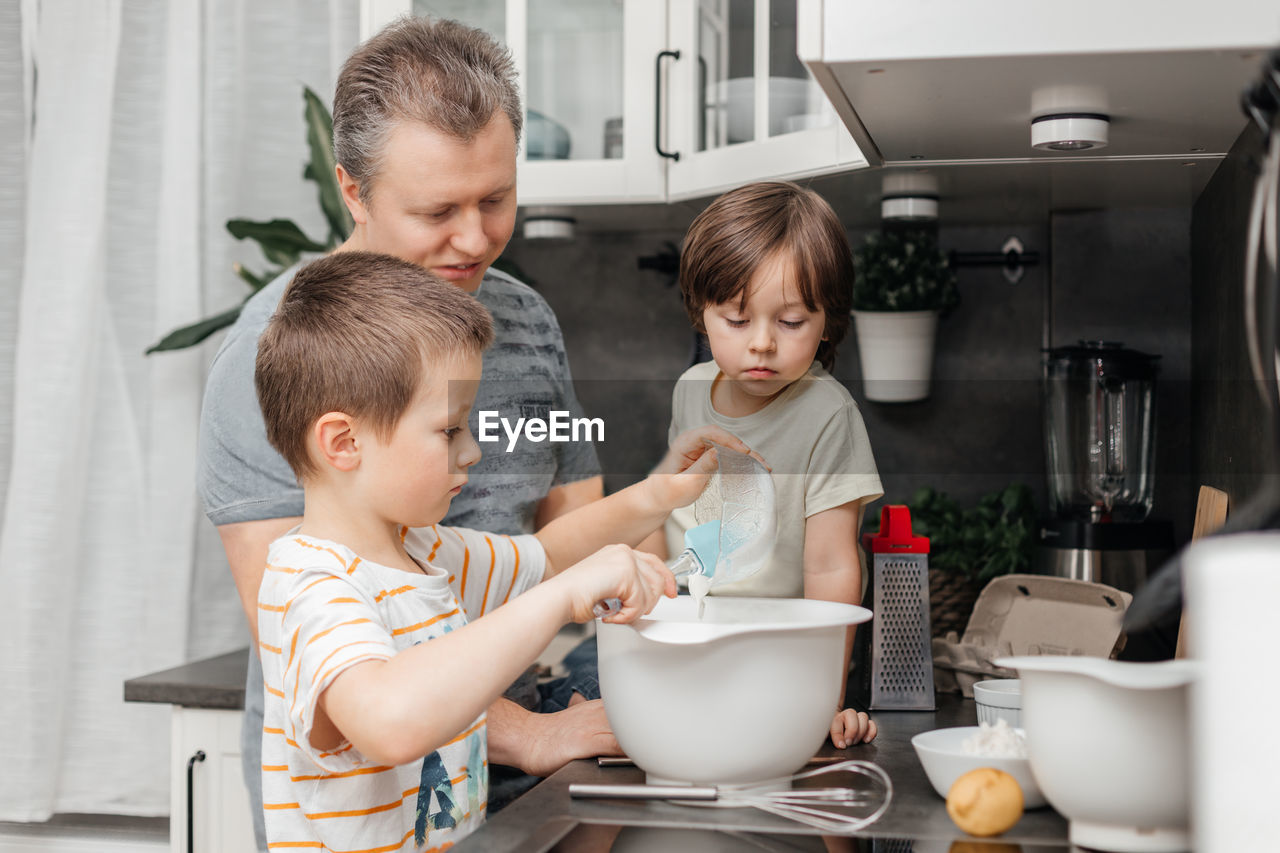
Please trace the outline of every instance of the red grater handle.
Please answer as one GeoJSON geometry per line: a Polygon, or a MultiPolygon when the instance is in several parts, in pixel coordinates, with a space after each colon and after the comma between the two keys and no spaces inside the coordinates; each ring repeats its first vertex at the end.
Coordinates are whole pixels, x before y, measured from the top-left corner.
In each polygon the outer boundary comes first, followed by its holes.
{"type": "Polygon", "coordinates": [[[929,538],[912,534],[909,508],[904,505],[887,505],[882,508],[879,534],[864,534],[862,541],[863,547],[873,554],[892,553],[929,554],[929,538]]]}

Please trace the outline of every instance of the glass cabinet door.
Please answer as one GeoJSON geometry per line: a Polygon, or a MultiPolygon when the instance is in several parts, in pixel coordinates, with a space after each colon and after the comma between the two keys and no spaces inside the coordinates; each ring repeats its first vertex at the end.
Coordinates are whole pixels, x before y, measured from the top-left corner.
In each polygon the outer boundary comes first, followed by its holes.
{"type": "Polygon", "coordinates": [[[452,17],[489,31],[508,45],[516,65],[526,109],[526,127],[519,153],[519,195],[522,206],[667,201],[710,195],[760,178],[794,178],[867,165],[863,157],[798,57],[797,43],[821,45],[821,14],[797,14],[797,0],[362,0],[362,37],[368,37],[401,13],[452,17]]]}
{"type": "Polygon", "coordinates": [[[837,117],[830,103],[797,55],[797,0],[769,0],[769,20],[768,134],[772,136],[818,128],[829,128],[837,125],[837,117]]]}
{"type": "Polygon", "coordinates": [[[528,0],[525,96],[528,119],[526,157],[531,160],[560,159],[589,160],[620,159],[624,153],[623,9],[621,3],[592,0],[528,0]]]}
{"type": "Polygon", "coordinates": [[[507,36],[507,0],[360,0],[361,14],[360,40],[365,40],[402,15],[442,17],[457,20],[490,33],[500,41],[509,44],[507,36]]]}
{"type": "Polygon", "coordinates": [[[829,127],[836,123],[835,112],[796,54],[797,29],[795,0],[771,0],[765,5],[752,0],[699,0],[697,10],[697,93],[700,98],[694,148],[701,151],[809,129],[829,127]],[[757,44],[756,15],[768,6],[762,44],[757,44]],[[757,53],[767,60],[767,74],[756,74],[757,53]],[[757,102],[762,100],[766,107],[760,114],[765,117],[757,128],[757,102]]]}
{"type": "Polygon", "coordinates": [[[699,0],[697,8],[697,39],[695,96],[699,99],[695,118],[694,149],[699,151],[752,141],[755,137],[755,99],[754,0],[699,0]]]}
{"type": "Polygon", "coordinates": [[[669,119],[667,141],[680,157],[668,164],[667,199],[671,200],[714,194],[756,179],[801,177],[866,165],[820,88],[798,57],[797,43],[804,35],[795,0],[668,0],[670,19],[670,49],[679,52],[668,83],[669,119]]]}
{"type": "Polygon", "coordinates": [[[507,43],[506,20],[506,0],[412,0],[409,12],[416,17],[436,17],[453,19],[488,32],[501,42],[507,43]]]}
{"type": "Polygon", "coordinates": [[[657,201],[665,199],[665,166],[655,150],[655,64],[665,38],[666,4],[649,0],[363,0],[362,37],[367,37],[401,13],[454,18],[492,33],[509,47],[516,66],[526,113],[524,133],[518,155],[518,193],[521,205],[657,201]]]}
{"type": "Polygon", "coordinates": [[[665,165],[655,150],[656,72],[659,52],[663,49],[666,25],[665,4],[651,0],[507,0],[512,19],[521,14],[522,42],[511,46],[520,71],[527,112],[527,127],[519,178],[521,204],[620,203],[665,200],[665,165]]]}

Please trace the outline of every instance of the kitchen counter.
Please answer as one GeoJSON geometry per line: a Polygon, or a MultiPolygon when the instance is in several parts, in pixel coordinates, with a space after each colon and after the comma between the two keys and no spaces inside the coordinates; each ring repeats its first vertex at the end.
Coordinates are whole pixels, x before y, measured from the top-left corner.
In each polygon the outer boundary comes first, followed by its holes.
{"type": "MultiPolygon", "coordinates": [[[[645,774],[635,767],[600,767],[594,759],[571,762],[506,808],[455,848],[458,853],[493,853],[553,850],[556,845],[586,853],[632,842],[638,833],[649,833],[661,845],[653,849],[676,849],[698,840],[678,833],[695,832],[714,844],[718,833],[727,850],[739,845],[729,833],[750,833],[752,842],[769,850],[768,839],[790,836],[789,846],[806,840],[798,836],[817,836],[814,829],[752,809],[725,809],[678,805],[666,802],[571,800],[568,795],[569,784],[643,784],[645,774]]],[[[914,734],[936,728],[976,724],[975,702],[953,694],[940,694],[936,712],[877,712],[873,714],[880,731],[875,742],[838,751],[827,741],[818,754],[873,761],[888,773],[894,785],[894,801],[879,821],[858,834],[861,838],[914,840],[914,850],[948,850],[951,840],[967,839],[947,817],[943,800],[931,787],[909,741],[914,734]]],[[[125,701],[158,702],[194,708],[242,709],[248,649],[239,650],[130,680],[124,686],[125,701]]],[[[1067,851],[1067,821],[1050,807],[1027,811],[1015,827],[996,841],[1022,845],[1023,851],[1067,851]]]]}
{"type": "Polygon", "coordinates": [[[124,701],[162,703],[197,708],[241,710],[244,703],[244,688],[247,671],[248,649],[242,648],[235,651],[124,681],[124,701]]]}
{"type": "MultiPolygon", "coordinates": [[[[612,784],[643,784],[645,774],[635,767],[600,767],[595,760],[578,760],[567,765],[506,808],[453,849],[459,853],[495,853],[560,849],[587,851],[618,849],[650,849],[639,835],[647,835],[655,850],[697,844],[701,835],[704,849],[732,849],[735,837],[724,833],[749,833],[757,845],[771,836],[791,835],[786,849],[805,849],[796,835],[818,835],[815,829],[751,809],[724,809],[681,805],[660,801],[612,801],[569,798],[568,788],[571,783],[612,784]]],[[[937,848],[946,852],[952,840],[971,839],[956,828],[946,813],[944,802],[932,788],[909,741],[914,734],[936,728],[977,724],[974,701],[950,693],[939,696],[936,712],[875,712],[879,733],[874,743],[837,751],[828,741],[818,754],[868,760],[886,770],[894,785],[893,802],[879,821],[857,835],[869,838],[915,840],[915,851],[937,848]]],[[[993,841],[1022,845],[1025,850],[1067,850],[1067,821],[1050,807],[1027,811],[1013,829],[993,841]]],[[[827,849],[814,837],[815,849],[827,849]]]]}
{"type": "Polygon", "coordinates": [[[241,853],[255,848],[251,802],[242,776],[241,737],[249,648],[241,649],[127,680],[123,686],[124,701],[158,703],[170,705],[169,739],[170,745],[169,777],[170,849],[177,851],[198,850],[207,853],[241,853]]]}

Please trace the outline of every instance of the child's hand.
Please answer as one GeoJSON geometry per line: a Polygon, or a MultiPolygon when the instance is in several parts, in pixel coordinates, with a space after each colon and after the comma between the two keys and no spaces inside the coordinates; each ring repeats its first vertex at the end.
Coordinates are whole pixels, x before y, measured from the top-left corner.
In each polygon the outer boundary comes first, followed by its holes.
{"type": "Polygon", "coordinates": [[[867,713],[856,711],[850,707],[836,713],[830,729],[830,737],[835,747],[841,749],[851,746],[872,741],[877,735],[877,726],[867,713]]]}
{"type": "Polygon", "coordinates": [[[566,584],[572,620],[580,623],[594,619],[593,609],[598,602],[608,599],[619,599],[622,605],[618,611],[604,617],[604,621],[620,623],[631,622],[653,609],[660,597],[675,598],[677,591],[676,581],[671,571],[654,555],[634,550],[624,545],[609,545],[587,557],[552,580],[566,584]]]}
{"type": "Polygon", "coordinates": [[[652,494],[663,507],[669,510],[689,505],[699,497],[718,467],[713,443],[750,455],[767,468],[765,460],[734,435],[716,426],[703,426],[680,434],[673,440],[667,453],[647,480],[652,494]]]}

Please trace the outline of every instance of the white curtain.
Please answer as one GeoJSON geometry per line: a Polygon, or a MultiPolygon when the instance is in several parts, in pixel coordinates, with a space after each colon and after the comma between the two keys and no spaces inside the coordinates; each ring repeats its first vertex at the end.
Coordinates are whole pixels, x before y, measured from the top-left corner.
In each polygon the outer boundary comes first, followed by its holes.
{"type": "Polygon", "coordinates": [[[248,644],[248,636],[216,535],[202,514],[194,490],[195,439],[204,374],[217,340],[190,351],[144,356],[144,349],[170,329],[231,306],[248,292],[230,270],[236,260],[261,268],[261,256],[225,233],[228,218],[295,218],[312,236],[324,237],[313,189],[300,178],[307,155],[302,116],[302,84],[330,98],[337,67],[358,39],[356,0],[24,0],[0,4],[0,703],[0,728],[7,742],[0,779],[0,820],[37,821],[59,812],[159,815],[168,813],[168,708],[122,702],[123,680],[248,644]]]}

